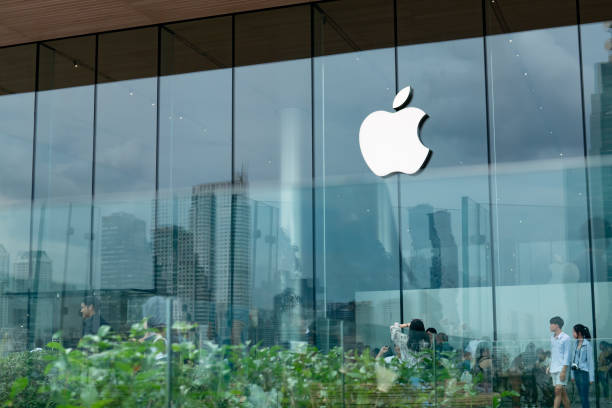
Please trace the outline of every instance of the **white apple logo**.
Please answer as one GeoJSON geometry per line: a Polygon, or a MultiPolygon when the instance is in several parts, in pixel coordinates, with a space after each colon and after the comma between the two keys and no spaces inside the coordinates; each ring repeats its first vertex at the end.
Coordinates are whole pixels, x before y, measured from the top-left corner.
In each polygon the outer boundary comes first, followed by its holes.
{"type": "Polygon", "coordinates": [[[422,109],[411,107],[405,108],[409,100],[411,88],[407,87],[398,92],[393,102],[393,107],[397,112],[376,111],[368,115],[361,125],[359,135],[360,149],[366,163],[373,173],[381,177],[396,172],[408,174],[413,174],[419,171],[429,158],[431,151],[419,140],[418,131],[421,122],[427,115],[422,109]]]}

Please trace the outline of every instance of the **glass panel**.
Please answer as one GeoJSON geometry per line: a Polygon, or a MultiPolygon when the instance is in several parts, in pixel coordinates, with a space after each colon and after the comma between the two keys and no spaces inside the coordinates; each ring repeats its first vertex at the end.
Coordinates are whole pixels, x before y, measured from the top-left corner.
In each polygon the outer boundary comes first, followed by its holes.
{"type": "MultiPolygon", "coordinates": [[[[100,321],[108,322],[116,331],[123,331],[142,318],[143,293],[151,292],[155,290],[150,234],[153,220],[156,177],[156,147],[157,79],[143,76],[156,74],[157,28],[147,28],[99,35],[99,63],[96,107],[95,186],[95,205],[93,217],[94,248],[93,271],[89,284],[96,301],[100,306],[100,321]]],[[[95,331],[97,324],[96,320],[91,330],[95,331]]]]}
{"type": "Polygon", "coordinates": [[[228,261],[231,235],[229,229],[232,152],[232,81],[231,58],[232,18],[223,18],[170,25],[162,28],[162,75],[160,82],[159,188],[156,223],[153,239],[154,245],[156,292],[174,297],[173,318],[177,320],[197,323],[201,340],[217,340],[215,332],[220,323],[217,319],[216,304],[219,295],[214,285],[217,278],[228,275],[228,261]]]}
{"type": "Polygon", "coordinates": [[[40,48],[39,79],[40,90],[37,98],[36,149],[33,229],[33,289],[37,294],[32,318],[35,329],[35,341],[38,346],[48,343],[54,333],[61,331],[65,346],[75,346],[82,335],[82,319],[79,313],[83,290],[87,288],[90,268],[90,237],[91,211],[94,95],[95,69],[95,35],[79,38],[42,43],[40,48]]]}
{"type": "MultiPolygon", "coordinates": [[[[585,126],[587,137],[587,157],[590,195],[591,223],[591,254],[593,266],[595,315],[597,336],[601,338],[612,338],[612,198],[610,187],[612,180],[612,149],[610,143],[612,139],[612,71],[612,53],[610,45],[612,41],[612,26],[608,22],[588,24],[581,26],[585,119],[585,126]]],[[[598,361],[597,376],[597,388],[600,402],[610,401],[609,371],[612,349],[610,345],[600,342],[597,346],[598,361]]]]}
{"type": "MultiPolygon", "coordinates": [[[[420,141],[432,151],[431,158],[424,169],[416,175],[401,175],[401,234],[403,265],[403,305],[405,318],[422,318],[427,326],[435,328],[442,339],[448,337],[448,344],[455,349],[464,350],[472,340],[493,339],[490,219],[484,57],[483,38],[474,38],[403,46],[398,49],[399,90],[410,85],[414,94],[409,106],[421,109],[429,115],[420,128],[420,141]]],[[[448,28],[448,32],[456,30],[467,36],[482,31],[481,4],[459,5],[452,1],[436,1],[438,14],[426,8],[423,12],[408,3],[401,3],[398,9],[398,36],[408,39],[419,38],[418,25],[409,23],[425,20],[435,25],[443,25],[450,14],[465,13],[469,19],[448,28]]],[[[407,137],[418,137],[415,129],[405,129],[407,137]]],[[[410,114],[401,110],[394,115],[410,114]]]]}
{"type": "Polygon", "coordinates": [[[494,161],[493,173],[494,225],[498,338],[528,339],[547,333],[549,318],[559,315],[564,318],[568,326],[578,323],[592,325],[586,192],[577,28],[573,26],[491,36],[487,41],[492,156],[494,161]]]}
{"type": "Polygon", "coordinates": [[[395,94],[395,60],[393,47],[358,52],[371,29],[376,33],[375,38],[383,44],[393,44],[393,2],[360,1],[351,3],[322,3],[317,6],[315,16],[315,48],[317,55],[314,60],[315,178],[316,188],[315,193],[317,312],[320,320],[317,339],[318,346],[325,350],[339,346],[347,350],[362,350],[366,347],[372,350],[386,346],[393,350],[389,326],[400,321],[399,264],[399,251],[397,209],[398,176],[379,178],[368,168],[359,148],[359,129],[366,116],[372,112],[390,107],[395,94]],[[374,26],[359,24],[366,16],[377,22],[374,26]],[[333,55],[324,55],[328,53],[341,52],[333,55]]]}
{"type": "Polygon", "coordinates": [[[7,352],[26,350],[32,340],[28,338],[29,319],[27,315],[30,285],[30,209],[32,181],[32,159],[34,116],[34,99],[36,55],[36,45],[28,45],[0,49],[0,128],[0,142],[3,146],[0,150],[0,179],[0,339],[0,356],[7,352]]]}
{"type": "Polygon", "coordinates": [[[217,315],[221,314],[224,308],[231,306],[231,321],[219,323],[218,335],[235,343],[249,339],[264,345],[281,344],[292,349],[312,341],[313,325],[312,223],[311,168],[311,59],[290,59],[310,54],[310,7],[298,7],[235,16],[236,61],[239,67],[235,68],[234,106],[235,110],[235,154],[234,183],[231,198],[224,206],[231,205],[231,230],[233,242],[228,244],[231,276],[226,277],[221,263],[217,270],[217,290],[227,290],[231,296],[217,299],[217,315]],[[282,56],[286,61],[243,65],[274,60],[282,56]]]}

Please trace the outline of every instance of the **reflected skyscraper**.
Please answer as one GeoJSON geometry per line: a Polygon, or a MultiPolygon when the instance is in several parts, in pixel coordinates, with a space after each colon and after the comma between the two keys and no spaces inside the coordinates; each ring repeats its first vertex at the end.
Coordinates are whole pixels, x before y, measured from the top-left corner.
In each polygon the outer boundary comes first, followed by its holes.
{"type": "Polygon", "coordinates": [[[249,259],[251,240],[250,228],[251,204],[245,195],[246,181],[241,177],[234,183],[227,182],[199,184],[193,187],[189,198],[177,197],[159,199],[157,207],[157,227],[154,232],[155,280],[157,293],[175,297],[174,319],[197,323],[205,337],[212,339],[240,339],[249,319],[250,301],[250,270],[249,259]]]}
{"type": "Polygon", "coordinates": [[[8,322],[8,315],[9,301],[5,294],[8,289],[9,270],[10,262],[10,255],[3,245],[0,244],[0,328],[5,327],[8,322]]]}
{"type": "Polygon", "coordinates": [[[100,277],[101,277],[101,289],[106,290],[118,289],[129,290],[135,289],[144,290],[153,290],[153,279],[150,246],[146,236],[146,222],[131,214],[123,212],[119,212],[102,217],[100,277]]]}
{"type": "Polygon", "coordinates": [[[210,325],[207,330],[209,334],[215,333],[219,339],[231,338],[231,342],[239,342],[248,323],[250,304],[250,271],[249,258],[251,241],[250,236],[250,203],[245,194],[247,180],[242,175],[233,183],[212,183],[193,186],[190,220],[194,242],[194,254],[199,266],[194,272],[198,278],[193,288],[194,294],[194,317],[196,321],[207,321],[210,325]]]}
{"type": "Polygon", "coordinates": [[[607,61],[595,64],[595,93],[591,95],[590,138],[590,172],[592,204],[594,217],[592,221],[593,245],[596,279],[607,281],[612,280],[612,269],[607,266],[612,258],[612,247],[607,243],[612,234],[609,226],[612,221],[612,187],[609,182],[612,178],[612,167],[609,162],[612,155],[612,117],[609,113],[612,109],[612,55],[611,53],[607,61]]]}

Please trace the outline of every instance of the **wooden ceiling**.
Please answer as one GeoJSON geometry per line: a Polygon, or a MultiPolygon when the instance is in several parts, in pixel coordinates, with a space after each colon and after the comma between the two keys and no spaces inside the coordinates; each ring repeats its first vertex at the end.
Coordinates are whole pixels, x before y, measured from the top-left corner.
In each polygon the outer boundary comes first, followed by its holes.
{"type": "Polygon", "coordinates": [[[310,0],[3,0],[1,4],[0,21],[0,46],[11,45],[114,30],[123,28],[134,27],[240,12],[309,2],[310,0]]]}

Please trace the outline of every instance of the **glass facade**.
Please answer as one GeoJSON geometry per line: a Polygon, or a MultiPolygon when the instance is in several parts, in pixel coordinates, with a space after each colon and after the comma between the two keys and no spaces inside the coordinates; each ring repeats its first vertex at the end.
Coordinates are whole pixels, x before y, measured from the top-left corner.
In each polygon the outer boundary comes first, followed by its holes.
{"type": "MultiPolygon", "coordinates": [[[[450,346],[468,360],[480,342],[506,356],[495,361],[493,388],[518,391],[511,404],[539,404],[547,395],[521,375],[512,375],[519,357],[536,348],[549,349],[549,318],[562,315],[568,332],[580,322],[602,343],[612,335],[612,165],[612,22],[611,8],[596,1],[497,1],[353,0],[316,3],[0,48],[0,271],[0,351],[2,355],[45,347],[57,332],[64,347],[76,347],[80,339],[105,324],[121,335],[145,317],[151,300],[171,301],[161,320],[193,323],[197,344],[280,346],[293,351],[310,345],[327,354],[338,348],[361,352],[392,345],[389,325],[418,318],[448,336],[450,346]],[[433,153],[419,174],[378,177],[366,165],[359,147],[359,128],[367,115],[379,109],[391,112],[394,95],[408,85],[414,89],[410,104],[427,112],[419,138],[433,153]],[[87,304],[95,304],[95,322],[86,321],[87,304]]],[[[604,403],[608,391],[599,375],[591,389],[593,403],[604,403]]]]}

